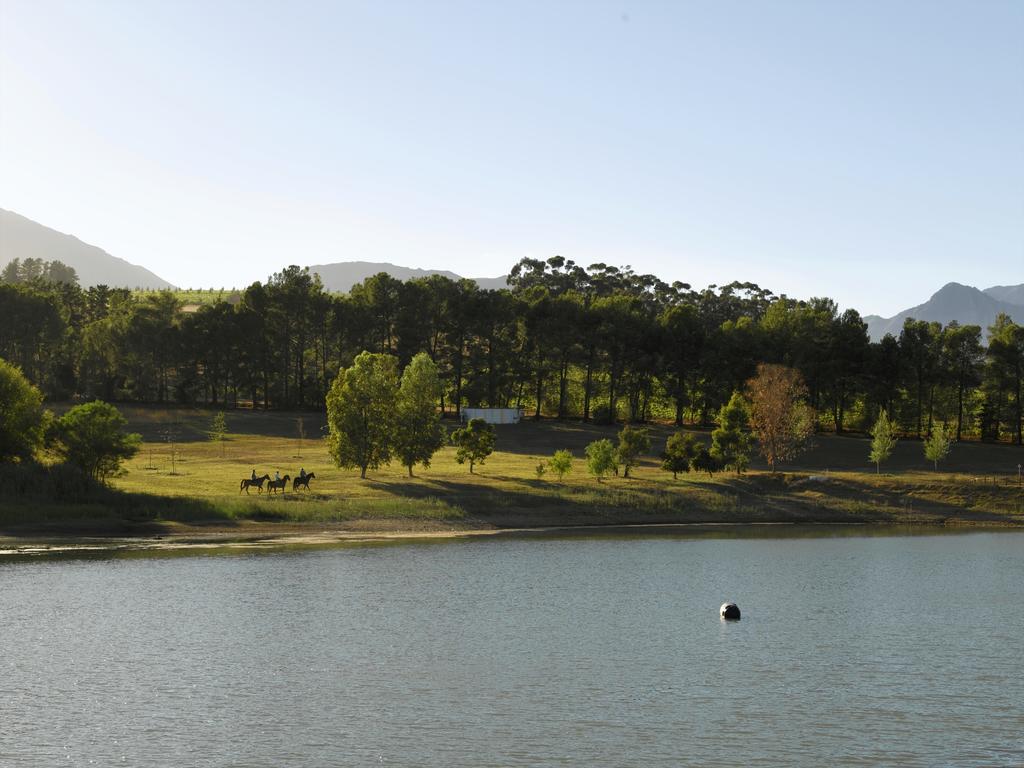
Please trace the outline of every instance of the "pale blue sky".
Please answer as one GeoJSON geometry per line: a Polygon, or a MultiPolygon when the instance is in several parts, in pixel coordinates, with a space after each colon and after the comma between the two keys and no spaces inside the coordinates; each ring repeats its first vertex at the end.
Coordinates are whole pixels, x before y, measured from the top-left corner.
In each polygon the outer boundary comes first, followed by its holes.
{"type": "Polygon", "coordinates": [[[187,2],[0,0],[0,205],[139,263],[181,286],[244,285],[289,264],[372,259],[488,277],[502,273],[523,256],[621,264],[700,287],[742,278],[794,296],[829,295],[866,313],[894,314],[953,280],[980,286],[1024,282],[1024,2],[599,2],[187,2]]]}

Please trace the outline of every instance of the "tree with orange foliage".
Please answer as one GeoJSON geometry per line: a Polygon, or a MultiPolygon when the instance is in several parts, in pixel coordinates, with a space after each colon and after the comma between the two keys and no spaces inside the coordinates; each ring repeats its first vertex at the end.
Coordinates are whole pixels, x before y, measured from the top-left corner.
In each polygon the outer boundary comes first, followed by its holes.
{"type": "Polygon", "coordinates": [[[814,410],[806,403],[807,389],[799,372],[786,366],[771,364],[759,364],[756,376],[747,382],[747,391],[750,404],[750,422],[753,432],[757,436],[762,454],[768,463],[770,469],[773,473],[778,462],[791,460],[808,446],[814,430],[814,410]]]}

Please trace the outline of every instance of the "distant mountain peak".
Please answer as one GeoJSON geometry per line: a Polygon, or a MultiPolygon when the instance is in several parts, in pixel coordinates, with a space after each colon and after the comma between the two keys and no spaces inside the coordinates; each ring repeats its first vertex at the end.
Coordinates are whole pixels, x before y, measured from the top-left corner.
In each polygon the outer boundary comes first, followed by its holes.
{"type": "Polygon", "coordinates": [[[872,339],[878,341],[887,334],[898,336],[907,318],[931,322],[936,321],[945,324],[955,321],[962,325],[978,325],[984,330],[993,323],[1000,312],[1012,316],[1024,316],[1024,284],[1016,286],[1002,286],[984,291],[956,282],[949,282],[933,294],[927,302],[903,311],[888,319],[873,315],[864,317],[872,339]],[[1005,296],[1010,300],[997,298],[993,291],[1000,296],[1005,296]],[[1011,301],[1018,296],[1020,303],[1015,304],[1011,301]]]}
{"type": "Polygon", "coordinates": [[[1024,307],[1024,284],[1014,285],[995,286],[985,289],[984,293],[999,301],[1012,305],[1024,307]]]}
{"type": "Polygon", "coordinates": [[[14,212],[0,208],[0,268],[17,259],[36,258],[45,261],[59,261],[75,269],[82,288],[102,284],[113,287],[158,289],[173,288],[172,284],[145,268],[115,257],[98,247],[85,243],[75,236],[57,231],[14,212]]]}

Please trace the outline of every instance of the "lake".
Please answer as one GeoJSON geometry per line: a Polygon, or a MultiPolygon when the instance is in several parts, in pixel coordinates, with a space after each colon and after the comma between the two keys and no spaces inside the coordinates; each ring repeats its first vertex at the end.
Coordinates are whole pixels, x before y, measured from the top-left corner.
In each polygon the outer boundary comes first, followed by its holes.
{"type": "Polygon", "coordinates": [[[663,530],[640,534],[508,537],[217,556],[0,560],[0,765],[269,766],[370,765],[427,766],[940,766],[1020,766],[1024,757],[1024,532],[870,536],[836,535],[820,528],[809,538],[787,529],[733,537],[663,530]],[[740,622],[720,621],[718,607],[734,599],[744,614],[740,622]]]}

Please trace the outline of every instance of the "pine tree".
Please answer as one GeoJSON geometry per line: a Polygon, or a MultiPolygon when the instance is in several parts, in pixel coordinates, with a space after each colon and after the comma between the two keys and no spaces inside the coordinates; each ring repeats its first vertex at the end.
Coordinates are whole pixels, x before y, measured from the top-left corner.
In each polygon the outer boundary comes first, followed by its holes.
{"type": "Polygon", "coordinates": [[[749,414],[747,404],[741,393],[734,392],[728,403],[721,408],[718,415],[718,426],[712,433],[712,443],[711,454],[723,467],[736,470],[738,476],[750,465],[751,437],[749,431],[749,414]]]}

